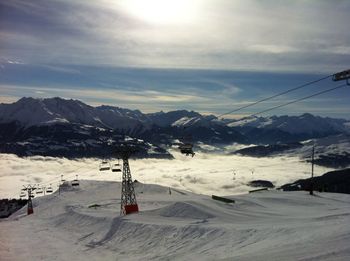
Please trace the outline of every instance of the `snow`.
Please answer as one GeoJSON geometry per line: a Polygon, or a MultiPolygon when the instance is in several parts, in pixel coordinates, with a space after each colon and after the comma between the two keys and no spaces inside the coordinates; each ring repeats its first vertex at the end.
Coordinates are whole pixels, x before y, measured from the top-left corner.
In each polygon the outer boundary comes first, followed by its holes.
{"type": "Polygon", "coordinates": [[[232,127],[239,127],[247,126],[259,128],[273,129],[277,129],[294,134],[303,133],[307,133],[309,134],[321,132],[326,133],[342,132],[343,133],[350,133],[350,125],[349,121],[342,119],[324,118],[306,113],[299,116],[280,116],[260,117],[256,117],[244,118],[239,120],[235,120],[227,124],[232,127]]]}
{"type": "Polygon", "coordinates": [[[314,147],[315,145],[315,153],[317,158],[319,155],[336,154],[343,154],[350,153],[350,135],[345,133],[343,134],[334,135],[318,139],[312,140],[308,140],[303,142],[303,147],[295,150],[295,153],[301,155],[306,158],[306,157],[310,157],[313,145],[314,147]]]}
{"type": "Polygon", "coordinates": [[[228,204],[210,199],[210,197],[172,188],[169,195],[169,188],[150,184],[135,183],[135,189],[140,209],[140,213],[120,217],[120,192],[121,186],[119,182],[96,181],[82,180],[79,187],[34,199],[34,214],[26,217],[24,208],[8,219],[0,222],[0,252],[1,260],[121,260],[350,260],[350,195],[324,193],[311,196],[304,192],[267,191],[243,195],[229,196],[237,202],[228,204]],[[100,207],[88,207],[98,203],[100,207]]]}
{"type": "Polygon", "coordinates": [[[171,126],[176,126],[178,127],[190,125],[192,123],[194,123],[199,120],[199,119],[195,117],[191,118],[187,117],[185,117],[178,119],[178,120],[171,124],[171,126]]]}
{"type": "Polygon", "coordinates": [[[263,124],[266,122],[264,121],[271,122],[268,118],[256,117],[249,117],[247,118],[240,119],[238,120],[233,120],[230,124],[229,122],[228,126],[233,127],[247,126],[256,127],[258,128],[262,126],[264,126],[267,124],[263,124]]]}
{"type": "Polygon", "coordinates": [[[62,124],[67,123],[69,123],[69,121],[65,119],[61,118],[55,118],[55,119],[44,122],[46,125],[52,125],[60,123],[62,124]]]}
{"type": "MultiPolygon", "coordinates": [[[[98,172],[99,159],[71,159],[37,156],[22,158],[9,154],[0,154],[0,197],[18,197],[21,186],[30,183],[51,184],[57,191],[57,183],[61,176],[69,181],[78,175],[80,187],[66,187],[59,192],[34,198],[34,214],[27,217],[25,207],[9,218],[0,222],[0,260],[167,260],[348,260],[350,256],[350,195],[322,193],[312,197],[305,192],[285,192],[273,190],[247,194],[250,188],[245,184],[254,179],[267,179],[279,185],[310,176],[311,166],[295,157],[255,158],[234,155],[226,156],[198,152],[193,159],[172,151],[175,160],[150,159],[129,160],[133,178],[139,181],[134,184],[140,213],[120,217],[121,174],[109,171],[98,172]],[[227,204],[210,198],[213,194],[234,199],[236,203],[227,204]]],[[[330,169],[315,166],[315,175],[321,175],[330,169]]]]}

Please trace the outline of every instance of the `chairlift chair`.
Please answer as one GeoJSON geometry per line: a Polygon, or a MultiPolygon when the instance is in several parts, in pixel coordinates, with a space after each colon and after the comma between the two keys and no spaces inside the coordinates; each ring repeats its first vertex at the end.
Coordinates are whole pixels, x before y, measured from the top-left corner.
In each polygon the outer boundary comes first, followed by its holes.
{"type": "Polygon", "coordinates": [[[53,193],[53,187],[52,189],[51,185],[46,189],[46,193],[53,193]]]}
{"type": "Polygon", "coordinates": [[[102,161],[99,165],[99,170],[101,171],[105,171],[110,170],[110,164],[106,161],[102,161]]]}
{"type": "Polygon", "coordinates": [[[193,144],[187,143],[183,143],[185,144],[181,144],[179,147],[179,149],[181,153],[186,155],[187,156],[191,155],[192,157],[196,154],[193,151],[193,144]]]}
{"type": "Polygon", "coordinates": [[[76,174],[76,179],[74,179],[71,183],[72,186],[79,186],[78,174],[77,176],[76,174]]]}
{"type": "MultiPolygon", "coordinates": [[[[186,155],[187,156],[191,155],[192,157],[196,154],[193,152],[193,148],[192,135],[188,133],[186,134],[188,135],[184,135],[179,146],[179,149],[181,153],[186,155]]],[[[186,128],[187,127],[184,127],[184,133],[186,128]]]]}
{"type": "Polygon", "coordinates": [[[79,181],[77,180],[73,180],[71,184],[73,186],[79,186],[79,181]]]}
{"type": "Polygon", "coordinates": [[[43,194],[43,189],[42,188],[38,188],[37,190],[36,188],[36,194],[38,195],[39,194],[43,194]]]}
{"type": "Polygon", "coordinates": [[[113,164],[112,168],[112,172],[121,172],[121,167],[119,163],[119,160],[118,163],[113,164]]]}

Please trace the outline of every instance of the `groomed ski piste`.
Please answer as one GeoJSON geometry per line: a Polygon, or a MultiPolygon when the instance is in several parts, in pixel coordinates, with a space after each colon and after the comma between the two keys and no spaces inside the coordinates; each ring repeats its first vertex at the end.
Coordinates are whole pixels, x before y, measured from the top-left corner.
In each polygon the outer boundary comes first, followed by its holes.
{"type": "Polygon", "coordinates": [[[273,190],[226,197],[234,199],[236,203],[226,203],[214,200],[209,196],[196,194],[181,190],[149,184],[135,183],[135,189],[140,210],[137,214],[120,216],[120,196],[121,182],[81,180],[79,188],[69,187],[53,194],[33,199],[34,214],[26,216],[26,206],[0,223],[0,254],[1,260],[111,260],[333,260],[350,260],[350,195],[331,193],[316,193],[312,197],[306,192],[286,192],[273,190]]]}

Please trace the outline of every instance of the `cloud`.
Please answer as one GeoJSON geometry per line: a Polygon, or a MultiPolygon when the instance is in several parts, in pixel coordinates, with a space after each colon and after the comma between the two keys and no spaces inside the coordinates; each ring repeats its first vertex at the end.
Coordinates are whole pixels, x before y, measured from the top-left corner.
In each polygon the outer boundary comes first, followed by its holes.
{"type": "MultiPolygon", "coordinates": [[[[26,92],[28,96],[37,97],[60,97],[72,99],[79,99],[88,103],[96,105],[104,104],[105,105],[123,106],[129,108],[145,110],[146,113],[150,107],[153,112],[157,108],[162,109],[176,107],[180,107],[184,104],[190,103],[192,104],[207,104],[209,98],[204,96],[192,95],[185,93],[174,93],[167,91],[161,91],[147,90],[141,91],[137,90],[133,91],[132,90],[104,89],[105,90],[90,88],[81,89],[75,88],[69,88],[69,86],[65,86],[64,88],[42,87],[22,86],[0,85],[0,87],[4,93],[15,95],[16,94],[21,95],[20,93],[24,91],[26,92]],[[96,102],[97,99],[100,102],[96,102]]],[[[0,101],[6,103],[13,102],[18,99],[16,96],[4,96],[3,99],[0,95],[0,101]]]]}
{"type": "MultiPolygon", "coordinates": [[[[249,181],[257,179],[264,179],[272,181],[277,186],[302,178],[308,178],[310,174],[310,164],[301,161],[296,157],[258,158],[197,153],[194,158],[189,158],[182,155],[177,151],[173,151],[174,160],[145,159],[139,160],[130,160],[130,166],[133,178],[141,182],[164,185],[199,193],[210,195],[214,194],[227,195],[246,193],[251,188],[246,185],[249,181]],[[255,170],[252,176],[251,169],[255,170]]],[[[56,189],[62,174],[65,180],[73,180],[77,174],[80,179],[106,180],[113,181],[121,181],[121,174],[116,174],[112,172],[99,172],[98,167],[100,160],[94,159],[69,160],[64,158],[43,157],[39,156],[21,158],[11,154],[0,154],[0,193],[0,197],[18,197],[21,187],[29,183],[40,183],[46,186],[51,184],[56,189]]],[[[330,170],[323,167],[315,166],[315,175],[321,175],[330,170]]]]}
{"type": "MultiPolygon", "coordinates": [[[[77,67],[61,67],[58,73],[55,68],[53,75],[47,78],[41,78],[38,82],[22,77],[19,83],[5,84],[0,84],[1,93],[0,102],[11,103],[24,96],[29,97],[45,98],[58,96],[70,99],[77,99],[93,106],[98,106],[102,104],[122,107],[132,109],[138,109],[145,112],[167,111],[181,109],[194,110],[204,114],[220,114],[252,103],[252,102],[320,77],[315,75],[273,74],[225,72],[221,71],[165,70],[152,70],[146,73],[137,70],[111,69],[105,74],[103,68],[101,75],[94,68],[88,70],[77,67]],[[74,81],[61,82],[57,81],[58,76],[67,79],[72,76],[74,81]],[[100,84],[101,79],[104,83],[100,84]]],[[[343,118],[348,118],[348,101],[344,98],[347,94],[347,87],[331,93],[291,105],[272,111],[274,115],[284,115],[301,114],[307,112],[318,115],[343,118]]],[[[321,84],[317,84],[290,94],[279,97],[240,111],[234,117],[239,118],[300,98],[330,87],[335,84],[330,80],[321,84]]],[[[30,67],[30,72],[41,75],[50,75],[51,67],[39,66],[37,72],[30,67]]],[[[16,82],[18,78],[15,73],[13,76],[16,82]]],[[[11,78],[10,74],[7,74],[7,79],[11,78]]],[[[5,68],[3,73],[8,73],[5,68]]]]}
{"type": "Polygon", "coordinates": [[[339,70],[348,65],[349,55],[348,48],[350,41],[348,30],[350,5],[348,1],[293,1],[283,2],[250,0],[246,1],[234,1],[216,0],[194,1],[194,17],[185,23],[158,24],[150,23],[128,12],[116,1],[101,0],[97,1],[42,1],[29,2],[22,0],[11,0],[0,4],[3,11],[0,20],[1,51],[2,55],[14,59],[21,59],[29,63],[86,64],[99,65],[155,67],[160,68],[204,68],[277,71],[320,71],[339,70]],[[339,54],[344,55],[344,59],[339,60],[339,54]]]}
{"type": "Polygon", "coordinates": [[[323,52],[326,52],[343,55],[348,55],[350,52],[350,46],[333,46],[335,47],[323,50],[323,52]]]}
{"type": "Polygon", "coordinates": [[[259,44],[261,45],[252,45],[247,47],[248,50],[250,50],[258,52],[273,54],[278,54],[287,53],[296,52],[299,50],[295,48],[290,46],[278,45],[269,44],[267,45],[259,44]]]}
{"type": "Polygon", "coordinates": [[[21,98],[20,96],[16,97],[17,96],[4,96],[0,95],[0,103],[6,103],[4,104],[13,103],[15,102],[21,98]]]}

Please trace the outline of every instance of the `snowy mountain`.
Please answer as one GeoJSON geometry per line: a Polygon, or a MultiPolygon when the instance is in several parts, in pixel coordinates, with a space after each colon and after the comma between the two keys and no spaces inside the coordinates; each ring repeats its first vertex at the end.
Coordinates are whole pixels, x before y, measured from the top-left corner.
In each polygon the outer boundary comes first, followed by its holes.
{"type": "Polygon", "coordinates": [[[295,151],[301,158],[306,159],[311,162],[312,147],[315,147],[315,164],[335,168],[344,168],[350,166],[350,134],[346,134],[342,134],[334,135],[318,139],[305,141],[303,142],[303,146],[299,150],[295,151]]]}
{"type": "Polygon", "coordinates": [[[68,100],[56,97],[44,99],[23,98],[12,104],[0,104],[0,152],[16,153],[18,155],[51,155],[64,156],[75,155],[81,157],[80,153],[97,156],[109,145],[108,140],[119,141],[121,136],[127,136],[151,145],[144,146],[157,146],[159,151],[164,150],[164,146],[171,146],[175,142],[187,140],[195,143],[208,144],[215,146],[235,143],[264,145],[269,144],[299,142],[309,139],[320,138],[343,133],[350,133],[350,122],[342,119],[323,118],[309,114],[304,114],[300,116],[279,116],[252,118],[234,121],[220,120],[213,115],[202,115],[196,112],[183,110],[145,114],[138,110],[132,110],[111,106],[103,106],[94,107],[77,100],[68,100]]]}
{"type": "Polygon", "coordinates": [[[345,132],[350,133],[350,121],[342,119],[335,119],[327,117],[325,118],[307,113],[297,116],[282,116],[260,117],[245,118],[237,121],[233,121],[227,124],[232,127],[250,128],[267,129],[275,129],[292,134],[324,135],[327,134],[341,133],[345,132]]]}
{"type": "Polygon", "coordinates": [[[307,141],[299,142],[280,144],[276,144],[252,146],[237,150],[231,154],[236,154],[255,157],[279,156],[284,155],[297,156],[306,161],[311,162],[311,157],[313,148],[314,146],[314,163],[318,165],[333,168],[344,168],[350,166],[350,134],[342,133],[344,134],[333,135],[322,138],[306,140],[307,141]]]}
{"type": "Polygon", "coordinates": [[[73,123],[82,124],[121,130],[131,130],[137,126],[141,125],[146,129],[153,125],[160,127],[169,127],[169,126],[186,128],[196,126],[206,127],[225,126],[238,128],[243,131],[255,129],[272,130],[276,130],[294,135],[320,135],[340,133],[350,133],[350,121],[342,119],[325,118],[312,115],[307,113],[299,116],[278,116],[245,118],[240,120],[222,121],[218,120],[214,115],[204,116],[196,112],[183,110],[145,114],[137,110],[132,110],[111,106],[104,106],[92,107],[78,100],[68,100],[56,97],[44,99],[23,98],[12,104],[0,104],[0,123],[6,123],[15,121],[26,127],[40,125],[46,125],[64,123],[73,123]]]}
{"type": "Polygon", "coordinates": [[[23,98],[12,104],[0,104],[0,122],[10,122],[15,121],[25,127],[59,124],[82,124],[116,129],[121,130],[131,130],[147,121],[146,117],[140,111],[133,111],[116,107],[105,106],[93,107],[77,100],[68,100],[56,97],[56,98],[45,99],[23,98]]]}
{"type": "Polygon", "coordinates": [[[148,114],[144,114],[138,110],[132,110],[111,106],[104,106],[93,107],[77,100],[68,100],[56,97],[45,99],[23,98],[12,104],[0,104],[0,123],[16,122],[20,125],[27,128],[33,126],[39,126],[59,124],[81,124],[122,131],[129,134],[131,133],[135,134],[135,131],[141,132],[151,128],[152,124],[162,128],[173,126],[181,128],[192,126],[209,126],[222,123],[216,121],[216,123],[212,122],[215,118],[214,116],[203,116],[196,112],[183,110],[167,112],[168,113],[161,112],[148,114]]]}
{"type": "Polygon", "coordinates": [[[0,255],[3,260],[107,260],[279,260],[347,260],[350,254],[349,240],[350,226],[350,196],[345,194],[323,193],[311,198],[306,192],[268,191],[227,197],[235,200],[235,203],[225,203],[214,200],[209,196],[196,194],[174,188],[165,187],[149,184],[135,183],[135,190],[140,210],[138,214],[120,216],[120,182],[102,182],[82,180],[78,188],[68,187],[52,194],[34,199],[34,214],[29,216],[25,214],[25,207],[6,220],[0,222],[0,255]],[[28,240],[28,234],[36,234],[28,240]]]}
{"type": "MultiPolygon", "coordinates": [[[[181,110],[166,113],[162,112],[150,114],[144,114],[138,110],[131,110],[110,106],[103,106],[93,107],[76,100],[68,100],[57,98],[43,99],[23,98],[12,104],[0,104],[1,144],[0,151],[18,154],[20,150],[22,155],[41,153],[45,155],[52,155],[53,151],[48,154],[42,144],[50,144],[48,148],[60,148],[67,147],[68,152],[58,154],[57,156],[77,155],[84,150],[75,148],[71,151],[72,144],[80,144],[82,148],[87,147],[86,151],[96,150],[97,144],[109,145],[105,141],[112,140],[120,140],[120,137],[111,137],[126,135],[152,143],[158,146],[163,144],[170,145],[176,140],[183,139],[184,136],[191,136],[194,142],[199,141],[221,143],[242,142],[246,140],[244,136],[221,122],[217,121],[214,116],[203,116],[198,113],[181,110]],[[86,140],[95,141],[87,144],[86,140]],[[186,119],[187,123],[179,124],[186,119]],[[34,150],[32,146],[41,148],[34,150]],[[47,141],[37,143],[43,139],[47,141]]],[[[100,147],[98,151],[104,151],[100,147]]],[[[101,152],[91,153],[95,155],[101,152]]]]}
{"type": "Polygon", "coordinates": [[[163,127],[171,126],[172,125],[179,120],[185,118],[190,118],[203,117],[199,113],[191,111],[191,112],[184,110],[179,110],[177,111],[163,112],[151,113],[146,115],[151,119],[154,124],[163,127]]]}
{"type": "Polygon", "coordinates": [[[10,153],[22,156],[40,155],[45,156],[75,158],[90,157],[107,158],[115,156],[116,148],[120,143],[131,142],[136,146],[138,151],[135,156],[142,158],[148,157],[159,158],[173,158],[165,149],[150,143],[141,139],[133,138],[118,131],[109,129],[80,124],[65,124],[45,125],[33,126],[24,128],[14,122],[6,124],[0,124],[0,153],[10,153]]]}
{"type": "Polygon", "coordinates": [[[252,117],[239,120],[226,120],[226,123],[240,132],[247,137],[250,143],[257,144],[266,144],[285,143],[298,142],[309,139],[326,137],[330,135],[334,135],[344,133],[350,133],[350,120],[336,119],[325,117],[315,116],[307,113],[299,116],[282,116],[260,117],[252,117]]]}

